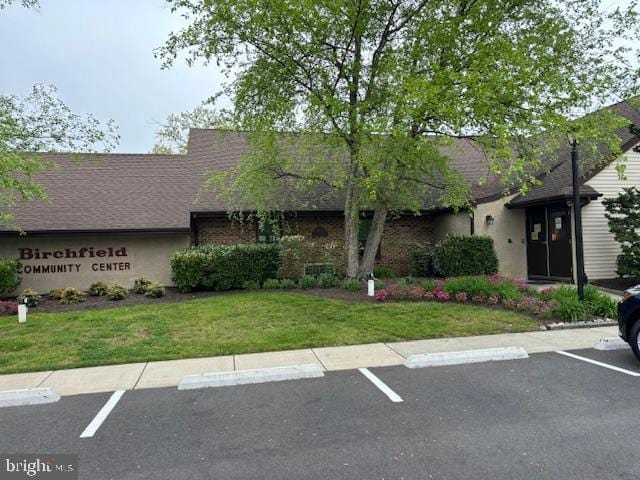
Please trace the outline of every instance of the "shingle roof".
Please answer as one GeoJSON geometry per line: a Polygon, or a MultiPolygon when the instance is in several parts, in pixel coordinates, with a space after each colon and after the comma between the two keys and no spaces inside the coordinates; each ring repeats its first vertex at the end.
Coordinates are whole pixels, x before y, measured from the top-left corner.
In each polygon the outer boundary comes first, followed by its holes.
{"type": "MultiPolygon", "coordinates": [[[[235,166],[249,148],[248,135],[238,132],[192,129],[189,136],[188,153],[184,155],[122,154],[76,156],[60,154],[44,154],[45,159],[55,162],[60,167],[41,172],[35,179],[44,185],[51,203],[40,201],[20,202],[11,210],[17,226],[28,232],[61,231],[134,231],[189,230],[192,213],[226,212],[226,208],[222,199],[213,192],[202,193],[201,188],[211,170],[227,170],[235,166]]],[[[483,149],[471,139],[457,139],[444,152],[450,159],[451,165],[462,174],[470,185],[474,199],[479,203],[500,196],[504,189],[497,177],[490,175],[483,149]]],[[[543,185],[535,188],[525,197],[514,200],[511,204],[565,194],[570,186],[570,162],[558,162],[543,180],[543,185]]],[[[339,193],[331,194],[328,188],[319,187],[307,194],[299,194],[292,202],[291,209],[304,210],[341,211],[345,202],[339,193]]],[[[440,207],[435,196],[424,200],[425,210],[435,210],[440,207]]],[[[619,132],[626,143],[637,140],[627,130],[619,132]]],[[[585,187],[585,194],[596,194],[585,187]]],[[[7,227],[0,226],[0,231],[8,232],[7,227]]],[[[620,111],[626,116],[634,112],[620,111]]],[[[640,124],[640,116],[635,121],[640,124]]]]}
{"type": "MultiPolygon", "coordinates": [[[[519,194],[508,203],[512,207],[520,207],[532,204],[545,202],[554,199],[571,197],[573,191],[572,184],[571,149],[568,145],[556,153],[555,158],[561,160],[550,168],[548,173],[542,175],[538,178],[542,183],[534,187],[525,195],[519,194]]],[[[598,166],[584,167],[580,169],[580,193],[582,197],[594,198],[600,195],[593,187],[583,184],[606,165],[598,166]]],[[[640,125],[640,111],[624,101],[607,108],[614,109],[619,115],[630,120],[634,125],[640,125]]],[[[628,127],[624,127],[617,130],[617,134],[621,140],[622,151],[626,152],[640,142],[640,138],[632,134],[628,127]]]]}

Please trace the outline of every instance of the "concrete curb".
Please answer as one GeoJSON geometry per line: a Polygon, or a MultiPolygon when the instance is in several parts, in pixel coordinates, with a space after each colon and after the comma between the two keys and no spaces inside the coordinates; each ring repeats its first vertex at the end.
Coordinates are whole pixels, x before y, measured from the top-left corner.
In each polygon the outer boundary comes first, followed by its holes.
{"type": "Polygon", "coordinates": [[[302,365],[259,369],[228,372],[188,375],[183,378],[178,386],[178,390],[184,390],[228,386],[272,382],[299,379],[324,377],[324,372],[320,366],[316,364],[306,364],[302,365]]]}
{"type": "Polygon", "coordinates": [[[42,404],[57,402],[62,397],[50,388],[35,388],[33,389],[22,389],[16,390],[0,391],[0,407],[22,406],[42,404]]]}
{"type": "Polygon", "coordinates": [[[509,347],[482,349],[464,351],[410,355],[405,362],[406,368],[417,368],[475,363],[493,361],[521,359],[530,357],[523,347],[509,347]]]}
{"type": "Polygon", "coordinates": [[[618,337],[605,337],[607,338],[602,338],[594,345],[594,349],[602,351],[625,350],[630,348],[629,344],[620,338],[618,337]]]}

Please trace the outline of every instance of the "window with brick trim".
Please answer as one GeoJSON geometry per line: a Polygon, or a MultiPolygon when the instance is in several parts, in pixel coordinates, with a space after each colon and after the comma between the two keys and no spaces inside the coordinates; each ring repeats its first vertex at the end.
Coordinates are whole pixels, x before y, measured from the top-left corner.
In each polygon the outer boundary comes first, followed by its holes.
{"type": "Polygon", "coordinates": [[[264,244],[273,243],[279,240],[281,236],[281,229],[276,225],[274,225],[274,221],[268,220],[263,221],[265,222],[257,222],[256,227],[256,243],[260,244],[264,244]]]}

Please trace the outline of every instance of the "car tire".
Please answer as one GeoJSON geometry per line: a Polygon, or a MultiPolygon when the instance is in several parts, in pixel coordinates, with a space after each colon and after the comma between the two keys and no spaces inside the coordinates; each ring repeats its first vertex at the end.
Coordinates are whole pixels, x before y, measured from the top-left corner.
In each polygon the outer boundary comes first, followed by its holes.
{"type": "Polygon", "coordinates": [[[640,347],[638,343],[640,339],[640,319],[635,321],[630,331],[628,341],[635,356],[638,361],[640,361],[640,347]]]}

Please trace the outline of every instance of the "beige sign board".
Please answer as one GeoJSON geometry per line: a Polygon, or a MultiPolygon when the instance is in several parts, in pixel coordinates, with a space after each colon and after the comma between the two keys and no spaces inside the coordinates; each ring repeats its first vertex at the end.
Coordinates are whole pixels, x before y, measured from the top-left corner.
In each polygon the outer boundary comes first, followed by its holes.
{"type": "Polygon", "coordinates": [[[117,282],[130,288],[135,278],[142,276],[165,285],[171,285],[169,258],[173,252],[190,244],[190,236],[184,234],[178,235],[152,235],[28,236],[0,239],[0,258],[15,258],[20,260],[22,283],[19,289],[31,288],[43,294],[55,288],[72,287],[86,289],[91,283],[102,281],[109,284],[117,282]]]}

